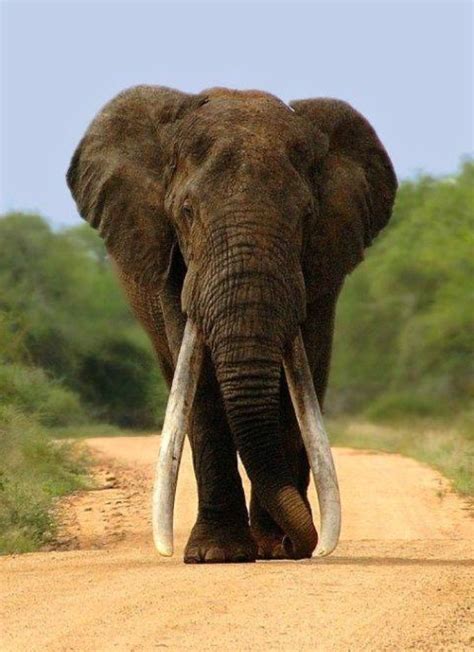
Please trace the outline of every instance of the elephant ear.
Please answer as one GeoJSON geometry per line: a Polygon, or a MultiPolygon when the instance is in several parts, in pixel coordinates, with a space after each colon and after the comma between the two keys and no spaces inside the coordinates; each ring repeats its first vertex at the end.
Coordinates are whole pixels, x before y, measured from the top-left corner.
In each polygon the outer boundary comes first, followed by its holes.
{"type": "Polygon", "coordinates": [[[307,240],[309,244],[305,253],[305,276],[314,293],[340,285],[345,275],[351,272],[364,257],[364,251],[390,219],[397,186],[397,181],[390,159],[372,127],[365,118],[348,104],[342,101],[331,99],[296,100],[290,104],[296,113],[308,119],[319,138],[322,132],[329,140],[327,153],[320,162],[314,178],[314,187],[317,210],[307,240]]]}
{"type": "Polygon", "coordinates": [[[67,183],[76,202],[80,215],[99,231],[111,256],[118,266],[122,275],[140,285],[151,285],[161,287],[167,271],[175,238],[174,231],[165,213],[164,202],[167,182],[173,172],[173,132],[179,120],[206,101],[203,96],[191,95],[160,86],[137,86],[121,93],[106,105],[95,118],[75,151],[67,175],[67,183]]]}

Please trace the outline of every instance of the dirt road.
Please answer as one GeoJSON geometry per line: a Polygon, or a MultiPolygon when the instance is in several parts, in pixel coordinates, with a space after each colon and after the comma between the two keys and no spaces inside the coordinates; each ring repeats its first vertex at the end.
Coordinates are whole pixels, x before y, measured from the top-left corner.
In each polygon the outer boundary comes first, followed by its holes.
{"type": "Polygon", "coordinates": [[[160,559],[152,549],[149,519],[149,501],[153,465],[159,444],[156,437],[92,439],[88,442],[101,458],[98,489],[65,500],[61,509],[64,526],[55,551],[1,558],[0,651],[21,651],[186,650],[442,650],[466,650],[474,646],[474,574],[473,555],[474,527],[465,502],[450,492],[445,481],[434,471],[404,457],[339,449],[335,451],[343,502],[344,521],[341,545],[331,557],[323,561],[283,562],[261,562],[250,565],[183,565],[182,551],[195,514],[195,490],[188,451],[183,462],[178,490],[176,521],[177,554],[171,559],[160,559]]]}

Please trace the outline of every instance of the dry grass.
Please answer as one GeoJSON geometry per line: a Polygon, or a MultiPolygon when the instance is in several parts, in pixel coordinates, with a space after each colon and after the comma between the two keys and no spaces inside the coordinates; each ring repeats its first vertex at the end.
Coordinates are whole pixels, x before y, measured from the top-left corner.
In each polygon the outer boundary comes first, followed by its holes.
{"type": "Polygon", "coordinates": [[[414,419],[409,424],[405,422],[389,424],[377,424],[356,419],[334,419],[327,424],[332,444],[362,449],[373,449],[388,452],[396,452],[412,457],[437,469],[450,480],[457,491],[465,495],[474,495],[474,430],[468,416],[462,416],[450,424],[438,421],[414,419]]]}

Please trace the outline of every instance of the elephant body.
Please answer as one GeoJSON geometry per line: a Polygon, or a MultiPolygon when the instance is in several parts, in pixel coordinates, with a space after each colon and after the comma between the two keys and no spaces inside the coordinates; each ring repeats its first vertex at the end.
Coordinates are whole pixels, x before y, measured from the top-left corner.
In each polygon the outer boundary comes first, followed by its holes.
{"type": "Polygon", "coordinates": [[[309,466],[282,370],[282,356],[300,327],[319,403],[323,402],[327,383],[337,298],[345,278],[363,258],[365,249],[390,218],[397,183],[389,158],[369,123],[347,103],[328,99],[302,100],[288,106],[277,98],[262,92],[213,89],[194,95],[156,86],[137,86],[118,95],[95,118],[75,152],[66,178],[81,215],[101,234],[134,311],[151,338],[166,381],[171,384],[187,318],[197,326],[206,346],[189,428],[199,499],[198,517],[185,550],[186,562],[251,561],[256,558],[309,557],[318,540],[306,495],[309,479],[309,466]],[[237,450],[252,481],[250,520],[237,467],[237,450]],[[284,545],[288,536],[294,546],[284,545]]]}

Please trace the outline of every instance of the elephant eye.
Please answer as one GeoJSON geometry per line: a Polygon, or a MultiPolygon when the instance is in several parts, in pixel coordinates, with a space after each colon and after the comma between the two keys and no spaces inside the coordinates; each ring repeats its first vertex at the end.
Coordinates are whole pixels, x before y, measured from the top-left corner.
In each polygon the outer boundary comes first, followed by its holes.
{"type": "Polygon", "coordinates": [[[192,219],[193,215],[193,210],[192,205],[189,199],[186,199],[183,204],[181,210],[184,217],[189,220],[192,219]]]}

